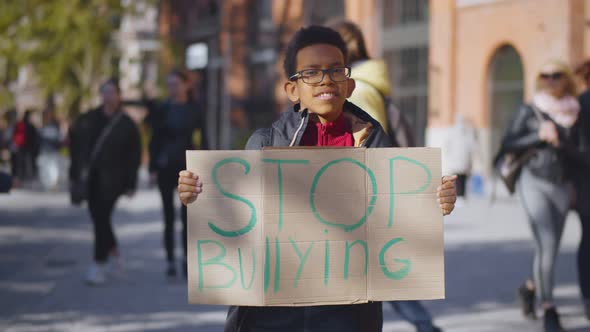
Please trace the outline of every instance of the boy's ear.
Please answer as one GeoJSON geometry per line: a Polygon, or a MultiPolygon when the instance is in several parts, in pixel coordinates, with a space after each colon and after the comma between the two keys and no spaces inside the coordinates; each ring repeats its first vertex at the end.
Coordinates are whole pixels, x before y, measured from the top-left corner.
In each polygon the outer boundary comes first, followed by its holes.
{"type": "Polygon", "coordinates": [[[350,98],[356,86],[356,83],[354,79],[348,79],[347,89],[348,87],[347,94],[347,98],[350,98]]]}
{"type": "Polygon", "coordinates": [[[298,87],[297,88],[297,83],[293,81],[287,81],[284,85],[284,91],[286,92],[287,96],[291,102],[296,103],[300,102],[298,87]]]}

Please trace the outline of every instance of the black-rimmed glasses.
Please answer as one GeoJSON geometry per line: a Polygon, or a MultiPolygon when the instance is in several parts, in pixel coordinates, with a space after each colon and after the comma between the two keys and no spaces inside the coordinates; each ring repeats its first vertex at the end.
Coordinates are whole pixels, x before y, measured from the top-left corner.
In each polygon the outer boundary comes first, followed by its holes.
{"type": "Polygon", "coordinates": [[[289,77],[289,81],[294,81],[301,78],[303,82],[307,84],[318,84],[322,82],[326,74],[327,74],[333,82],[341,82],[347,80],[349,77],[350,79],[351,71],[350,67],[339,67],[324,69],[308,69],[302,70],[289,77]]]}
{"type": "Polygon", "coordinates": [[[552,73],[542,73],[538,76],[542,79],[545,80],[558,80],[564,77],[566,75],[562,72],[554,72],[552,73]]]}

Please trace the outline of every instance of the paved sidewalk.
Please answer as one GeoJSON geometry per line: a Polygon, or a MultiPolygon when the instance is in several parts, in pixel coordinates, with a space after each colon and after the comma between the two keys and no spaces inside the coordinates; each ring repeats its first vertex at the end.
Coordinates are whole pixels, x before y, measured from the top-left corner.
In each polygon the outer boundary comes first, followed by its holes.
{"type": "MultiPolygon", "coordinates": [[[[181,278],[169,282],[164,275],[165,262],[161,243],[162,227],[159,197],[155,191],[143,190],[133,199],[124,198],[120,201],[114,217],[116,231],[128,269],[126,279],[112,279],[104,286],[88,287],[81,280],[92,255],[90,222],[85,208],[72,208],[65,193],[37,193],[18,191],[0,197],[0,331],[20,332],[29,331],[101,331],[124,332],[147,331],[222,331],[226,307],[187,305],[186,282],[181,278]]],[[[521,210],[514,201],[504,200],[491,205],[486,200],[473,200],[458,207],[454,215],[445,220],[447,299],[427,302],[438,324],[446,331],[469,332],[502,331],[540,331],[540,323],[522,320],[515,301],[514,290],[530,270],[532,244],[528,227],[521,210]]],[[[572,214],[567,225],[558,264],[556,298],[568,331],[590,331],[590,324],[583,317],[576,280],[575,251],[579,236],[578,217],[572,214]]],[[[401,319],[385,304],[385,331],[413,331],[412,327],[401,319]]]]}

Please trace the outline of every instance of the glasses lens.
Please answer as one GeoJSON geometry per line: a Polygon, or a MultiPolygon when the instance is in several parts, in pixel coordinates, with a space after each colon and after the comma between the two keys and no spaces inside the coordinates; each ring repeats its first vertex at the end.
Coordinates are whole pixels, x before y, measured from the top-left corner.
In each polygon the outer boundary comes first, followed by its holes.
{"type": "Polygon", "coordinates": [[[542,73],[540,74],[540,78],[544,80],[550,80],[548,79],[554,80],[558,80],[562,78],[563,78],[564,74],[563,72],[556,72],[554,73],[542,73]]]}
{"type": "Polygon", "coordinates": [[[301,77],[304,82],[309,84],[313,84],[320,83],[322,80],[324,75],[322,70],[310,69],[309,70],[305,70],[301,71],[301,77]]]}
{"type": "Polygon", "coordinates": [[[335,82],[339,82],[343,81],[347,79],[349,75],[348,68],[344,67],[340,67],[342,68],[336,68],[330,69],[329,74],[330,72],[330,78],[335,82]]]}
{"type": "Polygon", "coordinates": [[[564,75],[564,74],[560,72],[556,72],[551,75],[551,77],[553,80],[557,80],[561,79],[564,75]]]}

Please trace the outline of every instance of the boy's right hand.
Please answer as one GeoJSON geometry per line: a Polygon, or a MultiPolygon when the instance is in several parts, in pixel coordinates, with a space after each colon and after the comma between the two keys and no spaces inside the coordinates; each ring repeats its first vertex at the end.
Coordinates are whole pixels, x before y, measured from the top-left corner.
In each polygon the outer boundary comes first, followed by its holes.
{"type": "Polygon", "coordinates": [[[184,170],[179,173],[178,186],[178,191],[181,202],[185,205],[187,205],[193,202],[197,199],[198,194],[202,193],[202,183],[199,179],[198,176],[187,170],[184,170]]]}

